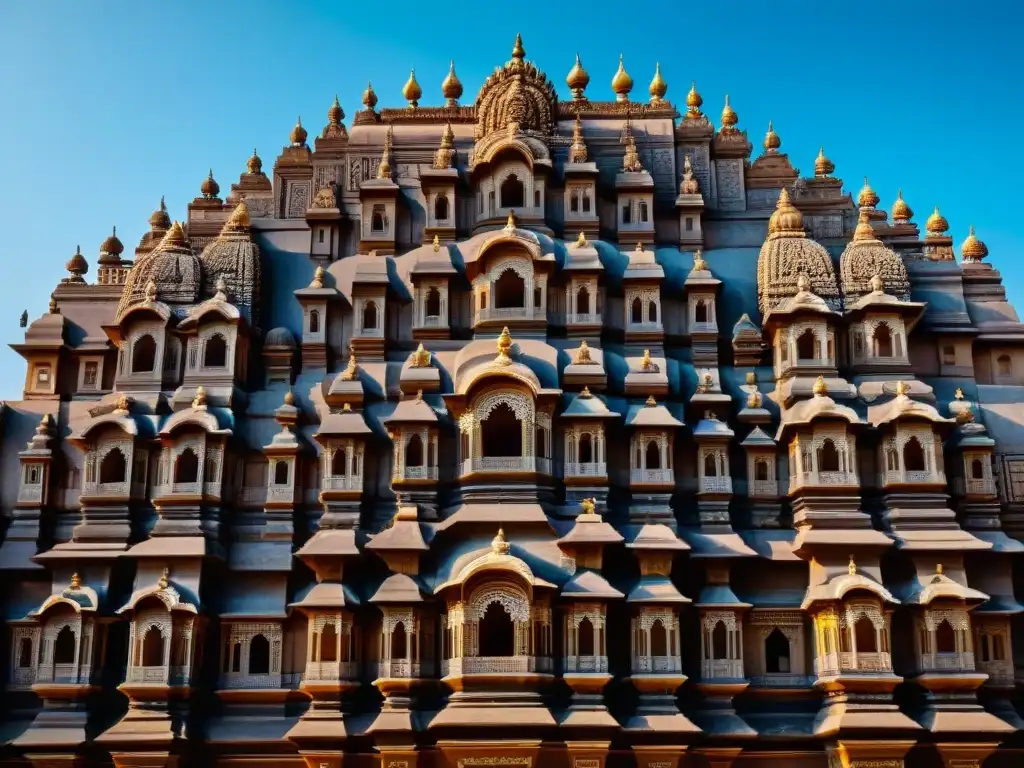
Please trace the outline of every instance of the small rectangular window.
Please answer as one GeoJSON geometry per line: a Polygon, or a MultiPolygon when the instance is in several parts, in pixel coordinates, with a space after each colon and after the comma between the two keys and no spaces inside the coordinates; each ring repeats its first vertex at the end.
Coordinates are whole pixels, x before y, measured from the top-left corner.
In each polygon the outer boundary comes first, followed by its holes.
{"type": "Polygon", "coordinates": [[[692,232],[694,228],[693,223],[693,217],[687,217],[685,221],[685,230],[688,232],[692,232]]]}
{"type": "Polygon", "coordinates": [[[324,243],[325,237],[325,229],[323,228],[319,228],[319,242],[320,244],[324,243]]]}
{"type": "Polygon", "coordinates": [[[622,206],[622,224],[631,224],[631,207],[628,202],[622,206]]]}
{"type": "Polygon", "coordinates": [[[96,389],[98,386],[98,361],[87,361],[84,366],[83,379],[83,388],[88,389],[96,389]]]}
{"type": "Polygon", "coordinates": [[[50,388],[51,380],[51,373],[49,365],[40,365],[36,367],[35,376],[35,389],[40,390],[46,390],[50,388]]]}
{"type": "Polygon", "coordinates": [[[541,192],[537,189],[534,194],[534,204],[537,209],[541,206],[541,192]]]}
{"type": "Polygon", "coordinates": [[[648,220],[648,207],[646,202],[640,202],[640,219],[641,223],[646,223],[648,220]]]}

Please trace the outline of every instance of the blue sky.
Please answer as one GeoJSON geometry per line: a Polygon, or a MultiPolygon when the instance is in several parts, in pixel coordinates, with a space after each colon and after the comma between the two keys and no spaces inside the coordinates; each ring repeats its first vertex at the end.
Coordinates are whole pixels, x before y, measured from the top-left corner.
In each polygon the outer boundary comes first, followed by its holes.
{"type": "Polygon", "coordinates": [[[296,2],[56,2],[52,0],[6,0],[0,9],[0,264],[0,398],[20,397],[25,363],[5,345],[20,340],[19,314],[41,315],[77,244],[81,245],[94,277],[98,247],[115,223],[129,256],[162,194],[174,218],[181,218],[211,166],[225,194],[256,146],[268,171],[299,114],[313,136],[337,93],[349,122],[370,79],[383,106],[402,105],[401,88],[414,66],[427,104],[438,104],[449,59],[454,59],[469,104],[489,72],[508,59],[516,31],[522,32],[527,52],[566,98],[564,79],[578,50],[591,77],[590,98],[611,99],[610,82],[621,52],[635,83],[633,98],[644,98],[657,60],[669,85],[668,98],[679,105],[694,78],[716,125],[726,92],[758,151],[770,118],[795,166],[809,174],[820,143],[854,195],[866,174],[888,210],[900,186],[920,226],[936,203],[950,222],[957,246],[974,223],[1014,301],[1024,296],[1024,275],[1015,267],[1024,248],[1019,206],[1022,165],[1018,142],[1024,107],[1019,41],[1024,12],[1016,2],[985,5],[955,2],[766,2],[696,3],[592,0],[572,3],[534,2],[467,4],[296,2]]]}

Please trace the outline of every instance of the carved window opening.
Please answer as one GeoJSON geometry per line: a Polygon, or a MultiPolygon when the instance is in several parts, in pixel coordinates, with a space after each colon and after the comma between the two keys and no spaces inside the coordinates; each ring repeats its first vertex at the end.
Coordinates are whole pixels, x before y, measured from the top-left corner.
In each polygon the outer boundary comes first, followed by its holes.
{"type": "Polygon", "coordinates": [[[156,341],[151,335],[145,334],[136,341],[132,350],[132,372],[150,372],[155,369],[156,347],[156,341]]]}
{"type": "Polygon", "coordinates": [[[497,404],[485,419],[481,420],[482,453],[483,457],[521,457],[523,446],[522,425],[512,408],[507,404],[503,402],[497,404]]]}
{"type": "Polygon", "coordinates": [[[526,306],[525,297],[525,280],[512,269],[508,269],[494,282],[494,308],[522,308],[526,306]]]}
{"type": "Polygon", "coordinates": [[[241,671],[242,646],[240,641],[237,641],[231,644],[229,652],[229,665],[230,669],[228,671],[236,673],[241,671]]]}
{"type": "Polygon", "coordinates": [[[1002,635],[991,635],[992,647],[992,661],[1004,661],[1006,656],[1004,640],[1002,635]]]}
{"type": "Polygon", "coordinates": [[[437,221],[446,221],[449,217],[449,202],[446,195],[438,195],[435,200],[434,209],[434,216],[437,221]]]}
{"type": "Polygon", "coordinates": [[[141,649],[141,666],[146,667],[159,667],[164,666],[164,645],[165,641],[158,626],[152,625],[145,631],[141,649]]]}
{"type": "Polygon", "coordinates": [[[889,327],[886,323],[880,323],[875,329],[872,336],[872,341],[874,348],[874,356],[884,358],[891,358],[893,355],[893,338],[892,333],[889,327]]]}
{"type": "Polygon", "coordinates": [[[270,674],[270,641],[262,634],[256,634],[250,641],[248,664],[248,674],[270,674]]]}
{"type": "Polygon", "coordinates": [[[648,223],[648,207],[647,203],[642,201],[639,206],[640,216],[640,223],[648,223]]]}
{"type": "Polygon", "coordinates": [[[480,305],[481,309],[486,309],[488,300],[488,294],[486,290],[482,290],[480,294],[480,305]]]}
{"type": "Polygon", "coordinates": [[[905,471],[926,471],[926,466],[924,450],[917,437],[911,437],[904,446],[903,451],[903,462],[905,471]]]}
{"type": "MultiPolygon", "coordinates": [[[[171,338],[165,350],[163,365],[164,371],[169,372],[176,372],[178,367],[178,358],[180,346],[180,342],[176,338],[171,338]]],[[[193,348],[193,360],[194,362],[195,351],[193,348]]]]}
{"type": "Polygon", "coordinates": [[[535,428],[535,438],[534,443],[536,456],[542,458],[547,458],[546,443],[546,430],[538,424],[535,428]]]}
{"type": "Polygon", "coordinates": [[[695,307],[695,322],[700,323],[708,323],[708,309],[704,299],[699,299],[695,307]]]}
{"type": "Polygon", "coordinates": [[[666,628],[661,620],[657,618],[651,626],[650,632],[651,656],[668,656],[668,640],[666,628]]]}
{"type": "Polygon", "coordinates": [[[94,361],[89,361],[84,364],[83,381],[83,388],[90,389],[96,389],[98,386],[98,363],[94,361]]]}
{"type": "Polygon", "coordinates": [[[590,305],[590,294],[588,288],[584,285],[579,288],[577,292],[576,305],[576,312],[579,314],[590,314],[591,310],[590,305]]]}
{"type": "Polygon", "coordinates": [[[818,451],[818,471],[823,472],[838,472],[840,469],[840,463],[839,454],[833,441],[829,439],[825,439],[818,451]]]}
{"type": "Polygon", "coordinates": [[[125,481],[127,466],[125,457],[120,448],[115,447],[106,453],[100,463],[100,483],[120,483],[125,481]]]}
{"type": "Polygon", "coordinates": [[[535,208],[540,208],[542,203],[540,190],[534,190],[534,204],[535,208]]]}
{"type": "Polygon", "coordinates": [[[275,463],[274,478],[274,485],[286,485],[289,481],[289,471],[288,462],[281,460],[277,460],[275,463]]]}
{"type": "Polygon", "coordinates": [[[403,622],[399,621],[395,626],[392,632],[391,643],[391,651],[390,658],[395,659],[402,659],[406,658],[407,654],[408,639],[406,629],[403,622]]]}
{"type": "Polygon", "coordinates": [[[486,657],[507,657],[515,655],[514,650],[515,628],[511,617],[500,603],[495,601],[488,605],[480,622],[480,655],[486,657]]]}
{"type": "Polygon", "coordinates": [[[622,205],[622,224],[631,224],[631,206],[628,202],[622,205]]]}
{"type": "Polygon", "coordinates": [[[854,637],[858,653],[877,653],[876,631],[871,619],[866,615],[862,614],[857,620],[854,625],[854,637]]]}
{"type": "Polygon", "coordinates": [[[899,469],[898,453],[895,447],[889,447],[886,452],[886,465],[887,471],[898,471],[899,469]]]}
{"type": "Polygon", "coordinates": [[[570,213],[578,213],[580,206],[580,197],[578,191],[573,191],[570,197],[570,213]]]}
{"type": "Polygon", "coordinates": [[[652,323],[656,323],[658,320],[658,307],[656,301],[650,301],[648,304],[648,322],[652,323]]]}
{"type": "Polygon", "coordinates": [[[971,478],[978,480],[984,479],[984,470],[982,461],[979,459],[973,459],[971,463],[971,478]]]}
{"type": "Polygon", "coordinates": [[[314,334],[319,333],[320,329],[320,314],[318,310],[312,309],[309,314],[309,333],[314,334]]]}
{"type": "Polygon", "coordinates": [[[384,233],[386,228],[385,208],[381,203],[373,206],[371,214],[371,232],[376,233],[384,233]]]}
{"type": "Polygon", "coordinates": [[[76,647],[76,637],[74,632],[70,626],[66,625],[58,632],[54,646],[54,653],[53,660],[54,664],[65,665],[75,663],[76,647]]]}
{"type": "Polygon", "coordinates": [[[215,334],[206,341],[204,353],[204,367],[214,367],[221,368],[226,367],[227,357],[227,343],[224,337],[220,334],[215,334]]]}
{"type": "Polygon", "coordinates": [[[637,297],[633,299],[631,306],[631,322],[634,323],[639,324],[643,323],[643,312],[641,299],[637,297]]]}
{"type": "Polygon", "coordinates": [[[362,326],[363,330],[376,330],[378,327],[378,309],[376,303],[372,301],[367,301],[363,307],[362,318],[362,326]]]}
{"type": "Polygon", "coordinates": [[[1012,367],[1011,358],[1007,355],[1004,354],[999,356],[997,360],[997,371],[999,376],[1012,376],[1012,367]]]}
{"type": "Polygon", "coordinates": [[[785,674],[791,672],[790,641],[780,629],[775,628],[765,640],[765,650],[766,672],[770,674],[785,674]]]}
{"type": "Polygon", "coordinates": [[[533,297],[534,298],[533,305],[536,308],[540,308],[542,305],[542,291],[540,287],[535,287],[533,297]]]}
{"type": "Polygon", "coordinates": [[[709,453],[704,456],[703,462],[704,476],[707,477],[716,477],[718,474],[716,460],[715,454],[709,453]]]}
{"type": "Polygon", "coordinates": [[[406,446],[405,455],[405,465],[413,467],[418,467],[423,466],[423,441],[419,434],[413,434],[410,438],[406,446]]]}
{"type": "Polygon", "coordinates": [[[956,359],[955,347],[951,345],[945,345],[942,350],[943,364],[948,365],[955,365],[956,359]]]}
{"type": "Polygon", "coordinates": [[[763,459],[758,459],[755,463],[755,480],[760,481],[767,481],[769,478],[769,469],[767,460],[763,459]]]}
{"type": "Polygon", "coordinates": [[[720,660],[729,658],[728,647],[728,632],[724,622],[717,621],[711,634],[712,644],[711,642],[712,659],[720,660]]]}
{"type": "Polygon", "coordinates": [[[324,244],[325,234],[325,228],[318,228],[318,241],[320,244],[324,244]]]}
{"type": "Polygon", "coordinates": [[[510,174],[500,185],[501,208],[520,208],[524,207],[525,192],[523,183],[516,174],[510,174]]]}
{"type": "Polygon", "coordinates": [[[593,463],[593,441],[590,433],[585,433],[579,437],[578,452],[578,461],[581,463],[593,463]]]}
{"type": "Polygon", "coordinates": [[[594,625],[588,617],[584,617],[581,621],[577,629],[577,637],[578,651],[577,655],[582,656],[591,656],[595,655],[595,640],[594,625]]]}
{"type": "Polygon", "coordinates": [[[935,639],[936,651],[939,653],[958,653],[957,646],[956,633],[948,620],[943,619],[936,628],[935,639]]]}
{"type": "Polygon", "coordinates": [[[652,440],[647,443],[645,450],[645,463],[644,468],[649,469],[660,469],[661,459],[660,449],[656,441],[652,440]]]}
{"type": "Polygon", "coordinates": [[[32,642],[30,637],[22,637],[19,642],[17,660],[17,665],[19,669],[26,669],[32,667],[32,642]]]}
{"type": "Polygon", "coordinates": [[[488,195],[489,212],[492,216],[495,211],[495,193],[492,189],[488,195]]]}
{"type": "Polygon", "coordinates": [[[318,661],[323,662],[333,662],[338,661],[338,634],[333,623],[326,624],[320,634],[320,639],[319,648],[320,652],[318,661]]]}
{"type": "Polygon", "coordinates": [[[797,356],[798,360],[815,360],[820,358],[816,337],[812,329],[806,329],[797,339],[797,356]]]}
{"type": "Polygon", "coordinates": [[[338,477],[346,475],[346,451],[338,449],[334,453],[331,460],[331,472],[332,476],[338,477]]]}
{"type": "Polygon", "coordinates": [[[198,479],[199,463],[198,456],[190,446],[180,453],[175,461],[175,471],[174,482],[181,483],[195,483],[198,479]]]}
{"type": "Polygon", "coordinates": [[[582,209],[583,213],[591,213],[591,200],[588,192],[584,191],[582,198],[582,209]]]}
{"type": "Polygon", "coordinates": [[[694,221],[693,217],[685,217],[685,231],[690,232],[694,231],[694,221]]]}
{"type": "Polygon", "coordinates": [[[427,293],[425,309],[426,316],[431,317],[435,317],[441,315],[441,298],[440,291],[435,287],[431,287],[427,293]]]}

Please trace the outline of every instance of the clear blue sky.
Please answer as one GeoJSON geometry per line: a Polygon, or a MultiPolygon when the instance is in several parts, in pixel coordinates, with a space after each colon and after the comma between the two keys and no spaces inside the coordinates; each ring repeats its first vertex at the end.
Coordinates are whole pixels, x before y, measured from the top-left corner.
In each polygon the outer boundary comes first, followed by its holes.
{"type": "Polygon", "coordinates": [[[440,84],[453,57],[469,104],[488,73],[508,59],[515,33],[521,30],[527,52],[566,98],[564,79],[578,50],[591,77],[589,97],[607,100],[620,51],[635,82],[633,98],[644,98],[656,61],[660,61],[672,101],[680,105],[693,78],[716,124],[726,92],[758,150],[770,118],[795,166],[808,175],[820,143],[854,195],[867,174],[887,210],[901,186],[920,226],[936,202],[950,222],[957,246],[973,222],[1002,273],[1012,300],[1024,297],[1024,277],[1017,266],[1024,249],[1019,193],[1023,170],[1018,143],[1024,116],[1020,37],[1024,16],[1019,3],[905,2],[763,2],[699,3],[593,0],[563,3],[527,1],[482,4],[401,2],[174,2],[6,0],[0,4],[0,212],[2,276],[0,280],[0,397],[20,397],[25,363],[5,345],[21,339],[18,315],[40,316],[78,243],[94,275],[98,246],[115,223],[129,257],[162,193],[174,218],[181,218],[211,166],[225,194],[256,146],[268,171],[299,114],[313,137],[320,129],[336,92],[350,121],[369,78],[383,106],[402,105],[401,88],[414,65],[428,105],[441,103],[440,84]]]}

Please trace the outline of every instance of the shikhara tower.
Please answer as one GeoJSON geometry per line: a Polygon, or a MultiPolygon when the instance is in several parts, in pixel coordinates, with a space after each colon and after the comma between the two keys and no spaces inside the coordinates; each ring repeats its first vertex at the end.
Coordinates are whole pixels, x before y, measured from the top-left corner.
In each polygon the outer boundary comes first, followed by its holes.
{"type": "Polygon", "coordinates": [[[1016,707],[1014,562],[1024,547],[1024,331],[973,229],[956,261],[947,221],[935,209],[921,234],[901,193],[887,215],[867,181],[853,200],[822,150],[807,177],[793,167],[771,122],[757,158],[728,96],[716,129],[694,85],[680,115],[659,66],[643,101],[621,59],[609,102],[588,99],[589,76],[577,56],[564,102],[516,39],[511,59],[489,76],[471,105],[452,64],[442,84],[443,106],[427,106],[415,71],[402,90],[408,106],[382,109],[371,85],[349,126],[336,97],[317,137],[298,120],[270,171],[254,151],[225,197],[211,171],[178,223],[161,200],[130,261],[115,231],[101,246],[92,283],[87,255],[77,249],[45,313],[14,347],[27,361],[24,400],[0,405],[4,665],[1,757],[37,766],[448,766],[921,768],[1017,765],[1016,707]]]}

